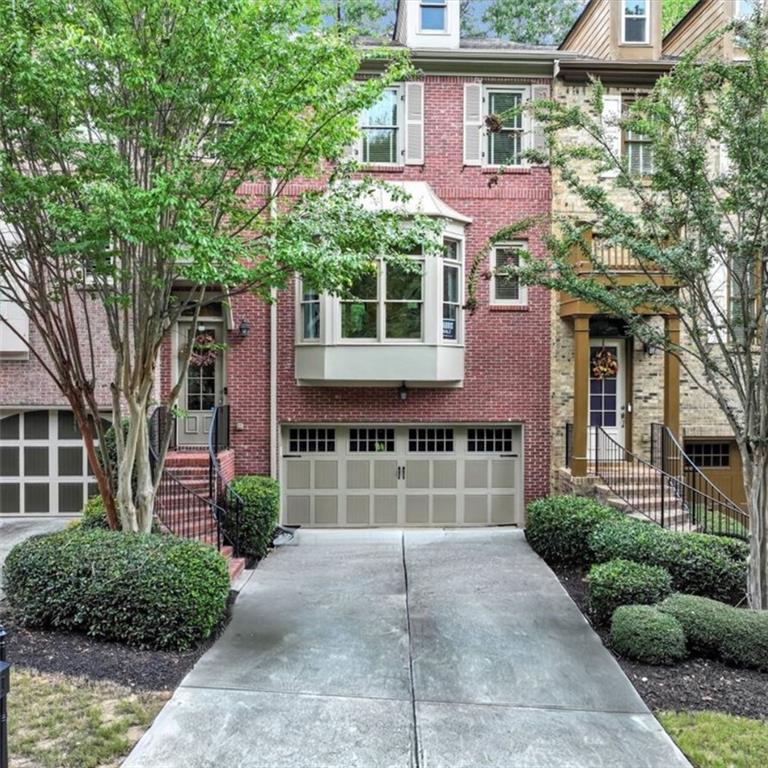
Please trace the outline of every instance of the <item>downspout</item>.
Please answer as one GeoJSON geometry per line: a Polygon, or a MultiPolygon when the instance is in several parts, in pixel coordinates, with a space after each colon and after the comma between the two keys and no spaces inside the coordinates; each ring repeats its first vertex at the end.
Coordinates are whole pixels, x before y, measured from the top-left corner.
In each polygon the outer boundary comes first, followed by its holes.
{"type": "MultiPolygon", "coordinates": [[[[269,399],[270,457],[270,477],[277,480],[278,474],[278,448],[279,444],[277,406],[277,345],[278,341],[277,326],[278,319],[277,304],[277,288],[271,288],[269,354],[270,358],[269,399]]],[[[275,179],[270,179],[269,185],[270,195],[270,202],[269,211],[270,219],[274,220],[276,216],[276,193],[277,187],[275,179]]]]}

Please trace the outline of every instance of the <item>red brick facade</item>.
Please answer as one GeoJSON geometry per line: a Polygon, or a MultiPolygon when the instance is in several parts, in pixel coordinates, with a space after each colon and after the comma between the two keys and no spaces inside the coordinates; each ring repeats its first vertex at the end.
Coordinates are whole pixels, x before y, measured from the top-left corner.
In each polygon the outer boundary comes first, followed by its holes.
{"type": "MultiPolygon", "coordinates": [[[[549,292],[540,288],[528,288],[528,306],[511,312],[489,307],[489,281],[481,276],[477,287],[478,309],[465,315],[465,375],[463,388],[410,389],[406,402],[400,400],[396,387],[368,387],[348,388],[297,386],[294,370],[294,306],[292,290],[280,296],[278,307],[278,422],[283,423],[459,423],[508,422],[523,423],[525,432],[525,499],[547,494],[549,459],[549,292]]],[[[519,169],[500,175],[480,168],[463,166],[463,83],[476,79],[451,76],[425,77],[425,165],[383,170],[380,175],[390,181],[412,180],[428,182],[440,198],[457,211],[474,219],[466,231],[465,268],[500,228],[525,217],[539,217],[546,228],[550,209],[550,173],[544,168],[519,169]]],[[[232,438],[238,473],[269,471],[269,308],[248,295],[233,299],[234,324],[244,317],[251,323],[251,333],[245,340],[232,333],[228,367],[228,399],[231,406],[232,438]]],[[[530,233],[529,248],[536,255],[542,248],[539,230],[530,233]]],[[[483,82],[511,84],[532,82],[518,79],[494,78],[483,82]]]]}

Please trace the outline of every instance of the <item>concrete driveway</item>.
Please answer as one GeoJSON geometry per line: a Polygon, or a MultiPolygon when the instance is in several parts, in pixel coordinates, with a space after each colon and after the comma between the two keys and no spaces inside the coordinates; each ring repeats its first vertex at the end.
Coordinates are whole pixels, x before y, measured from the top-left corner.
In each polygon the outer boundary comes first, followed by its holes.
{"type": "MultiPolygon", "coordinates": [[[[28,519],[9,519],[0,521],[0,574],[2,571],[2,567],[8,554],[15,545],[31,536],[46,533],[50,533],[64,528],[68,521],[64,520],[28,519]]],[[[0,601],[3,597],[2,581],[0,577],[0,601]]]]}
{"type": "Polygon", "coordinates": [[[128,768],[201,768],[227,765],[253,768],[671,768],[688,765],[545,564],[528,547],[521,532],[507,529],[438,531],[300,532],[297,545],[282,548],[269,557],[243,588],[227,631],[191,672],[124,765],[128,768]]]}

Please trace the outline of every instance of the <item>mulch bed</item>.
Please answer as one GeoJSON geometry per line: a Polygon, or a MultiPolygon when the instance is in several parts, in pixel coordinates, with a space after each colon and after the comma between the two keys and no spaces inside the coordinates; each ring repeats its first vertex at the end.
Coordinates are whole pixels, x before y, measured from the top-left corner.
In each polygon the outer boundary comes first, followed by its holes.
{"type": "Polygon", "coordinates": [[[16,624],[5,603],[0,602],[0,624],[7,632],[7,659],[15,666],[32,668],[42,672],[85,677],[91,680],[105,680],[124,685],[139,691],[172,691],[213,643],[229,621],[232,601],[223,625],[217,633],[196,649],[182,652],[142,650],[111,642],[96,640],[83,635],[63,632],[26,629],[16,624]]]}
{"type": "MultiPolygon", "coordinates": [[[[714,660],[694,658],[673,666],[653,666],[630,661],[614,654],[623,670],[651,710],[689,710],[698,711],[709,710],[758,719],[768,719],[768,674],[750,670],[736,669],[714,660]]],[[[570,596],[589,620],[586,605],[586,592],[582,572],[574,569],[554,568],[555,572],[570,596]]],[[[608,627],[592,626],[610,650],[608,627]]]]}

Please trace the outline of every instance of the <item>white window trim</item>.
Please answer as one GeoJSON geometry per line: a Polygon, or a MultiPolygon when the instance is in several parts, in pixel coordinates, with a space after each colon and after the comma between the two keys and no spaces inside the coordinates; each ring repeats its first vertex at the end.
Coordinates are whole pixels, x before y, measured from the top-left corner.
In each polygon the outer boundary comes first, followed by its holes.
{"type": "MultiPolygon", "coordinates": [[[[422,285],[422,339],[398,339],[382,337],[385,319],[380,310],[376,338],[344,338],[341,334],[342,301],[340,297],[320,293],[320,337],[316,339],[303,339],[302,306],[303,287],[301,278],[297,275],[295,282],[294,303],[294,345],[299,346],[431,346],[464,347],[464,307],[466,284],[465,269],[465,238],[463,226],[448,223],[442,237],[458,242],[459,260],[447,260],[440,256],[417,257],[422,263],[423,276],[422,285]],[[443,339],[443,268],[446,263],[458,265],[459,269],[459,305],[457,335],[457,340],[443,339]]],[[[377,303],[381,307],[381,276],[379,276],[379,298],[377,303]]]]}
{"type": "Polygon", "coordinates": [[[355,149],[355,154],[361,167],[381,167],[396,168],[405,166],[405,140],[404,135],[406,127],[405,104],[405,91],[402,84],[388,86],[386,90],[395,90],[398,103],[397,122],[397,142],[395,152],[397,160],[393,162],[367,161],[363,160],[363,127],[362,123],[363,115],[361,112],[358,119],[359,137],[355,149]]]}
{"type": "Polygon", "coordinates": [[[521,283],[518,284],[519,295],[517,299],[496,299],[496,255],[498,250],[507,249],[513,249],[519,251],[526,250],[528,243],[524,241],[507,241],[509,242],[495,243],[491,250],[491,269],[490,292],[490,306],[528,306],[528,300],[527,287],[521,283]]]}
{"type": "Polygon", "coordinates": [[[448,3],[444,0],[441,2],[438,0],[427,0],[419,2],[418,26],[419,34],[428,35],[446,35],[448,32],[448,3]],[[425,6],[442,7],[444,11],[443,16],[443,28],[439,30],[433,29],[424,29],[422,25],[423,19],[423,15],[422,11],[425,6]]]}
{"type": "MultiPolygon", "coordinates": [[[[485,125],[485,117],[489,114],[490,98],[490,93],[504,92],[509,93],[519,93],[523,104],[531,98],[530,87],[522,86],[487,85],[483,87],[482,103],[481,146],[481,157],[482,167],[487,169],[510,168],[522,168],[528,165],[527,161],[521,157],[521,162],[516,165],[509,165],[494,164],[490,162],[489,150],[490,134],[485,125]]],[[[529,112],[524,112],[522,116],[522,131],[521,156],[531,147],[532,139],[532,127],[529,112]]]]}
{"type": "Polygon", "coordinates": [[[644,17],[634,16],[631,18],[644,18],[645,24],[644,33],[644,41],[626,41],[626,4],[627,0],[621,0],[622,5],[621,24],[621,35],[622,45],[635,46],[646,46],[650,45],[650,17],[652,5],[651,0],[646,0],[646,9],[644,17]]]}

